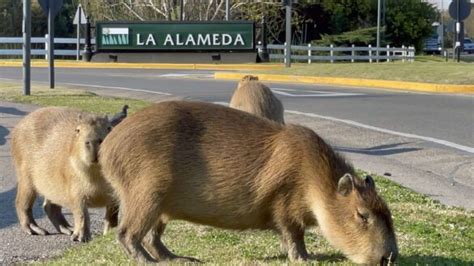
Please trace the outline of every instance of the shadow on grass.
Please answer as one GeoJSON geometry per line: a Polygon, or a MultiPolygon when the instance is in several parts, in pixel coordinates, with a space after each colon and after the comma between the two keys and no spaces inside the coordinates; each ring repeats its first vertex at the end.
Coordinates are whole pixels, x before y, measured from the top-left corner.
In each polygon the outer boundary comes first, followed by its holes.
{"type": "MultiPolygon", "coordinates": [[[[347,259],[341,254],[309,254],[309,258],[308,263],[321,262],[325,262],[332,263],[345,261],[347,259]]],[[[277,256],[275,256],[262,258],[261,260],[262,260],[267,263],[278,262],[286,261],[289,262],[288,257],[286,254],[281,254],[277,256]]]]}
{"type": "Polygon", "coordinates": [[[412,256],[400,256],[397,262],[400,265],[454,265],[458,266],[469,265],[474,265],[474,260],[464,260],[456,258],[449,258],[437,256],[421,255],[416,255],[412,256]]]}

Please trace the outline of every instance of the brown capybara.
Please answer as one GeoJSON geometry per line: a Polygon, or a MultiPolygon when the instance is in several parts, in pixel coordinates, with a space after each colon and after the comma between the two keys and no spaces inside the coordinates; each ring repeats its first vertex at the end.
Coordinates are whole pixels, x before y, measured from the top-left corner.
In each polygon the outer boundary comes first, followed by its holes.
{"type": "Polygon", "coordinates": [[[370,264],[396,258],[398,250],[390,211],[384,201],[378,195],[372,178],[361,179],[355,174],[354,169],[314,132],[307,128],[295,125],[281,125],[238,110],[207,103],[170,101],[154,105],[129,116],[108,135],[101,147],[99,159],[106,180],[110,182],[120,203],[122,215],[118,230],[118,238],[128,254],[139,261],[170,259],[178,258],[166,248],[160,239],[168,220],[177,219],[228,229],[271,229],[279,234],[291,260],[306,260],[308,256],[304,242],[304,231],[308,226],[319,225],[324,236],[354,262],[370,264]]]}
{"type": "Polygon", "coordinates": [[[48,217],[59,232],[70,235],[72,240],[84,242],[90,239],[88,207],[107,207],[104,232],[117,224],[116,208],[111,200],[111,188],[102,177],[98,160],[99,145],[109,132],[111,128],[107,118],[71,109],[55,107],[48,107],[34,111],[19,122],[12,132],[12,144],[11,151],[17,175],[18,183],[16,202],[17,213],[22,230],[29,234],[37,234],[44,235],[49,233],[35,223],[32,212],[32,207],[36,197],[41,194],[45,199],[43,207],[48,217]],[[70,226],[61,212],[61,207],[70,208],[74,218],[74,229],[70,226]]]}
{"type": "Polygon", "coordinates": [[[260,82],[256,76],[247,75],[242,78],[237,87],[233,95],[229,104],[229,107],[241,110],[262,117],[284,124],[284,109],[280,100],[272,93],[271,89],[260,82]]]}

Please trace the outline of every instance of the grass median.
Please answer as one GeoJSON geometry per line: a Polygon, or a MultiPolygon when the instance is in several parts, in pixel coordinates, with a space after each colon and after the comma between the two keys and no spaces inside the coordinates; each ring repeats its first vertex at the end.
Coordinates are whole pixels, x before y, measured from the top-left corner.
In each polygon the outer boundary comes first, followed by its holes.
{"type": "MultiPolygon", "coordinates": [[[[400,250],[399,265],[472,265],[474,256],[474,212],[445,206],[427,197],[400,186],[382,177],[375,177],[376,185],[380,193],[387,201],[392,211],[400,250]]],[[[215,264],[280,264],[288,262],[286,256],[280,252],[278,236],[269,231],[228,231],[174,220],[169,225],[164,235],[164,241],[171,250],[180,255],[193,256],[205,262],[215,264]]],[[[87,91],[62,88],[51,90],[45,87],[33,87],[33,96],[21,96],[21,85],[14,83],[0,83],[0,101],[30,103],[42,106],[68,106],[100,113],[116,113],[125,102],[135,111],[151,104],[146,101],[101,97],[87,91]]],[[[77,245],[68,249],[60,256],[40,263],[60,265],[99,264],[131,264],[115,239],[115,235],[112,233],[105,236],[95,236],[90,243],[77,245]]],[[[306,235],[306,242],[308,250],[321,265],[340,265],[349,264],[342,254],[330,247],[315,228],[308,231],[306,235]]]]}
{"type": "Polygon", "coordinates": [[[332,63],[293,64],[291,68],[282,68],[270,70],[261,70],[256,72],[264,74],[291,75],[311,76],[322,77],[336,77],[401,81],[444,84],[457,85],[474,85],[474,63],[460,63],[439,61],[423,57],[412,63],[396,61],[397,62],[365,63],[332,63]]]}

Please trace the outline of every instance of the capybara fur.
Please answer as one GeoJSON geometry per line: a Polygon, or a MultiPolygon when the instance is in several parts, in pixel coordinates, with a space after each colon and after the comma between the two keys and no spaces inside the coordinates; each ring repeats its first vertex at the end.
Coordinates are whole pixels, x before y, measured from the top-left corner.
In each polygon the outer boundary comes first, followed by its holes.
{"type": "Polygon", "coordinates": [[[232,108],[238,109],[262,117],[284,124],[284,109],[281,102],[272,92],[269,88],[260,82],[257,76],[245,75],[238,84],[237,88],[234,92],[229,105],[232,108]]]}
{"type": "Polygon", "coordinates": [[[13,130],[11,151],[18,181],[16,204],[17,213],[22,230],[29,234],[37,234],[44,235],[49,233],[35,223],[32,212],[32,207],[37,195],[45,198],[43,207],[48,217],[59,232],[70,235],[72,240],[84,242],[90,239],[88,207],[103,207],[107,206],[104,231],[117,224],[117,218],[116,209],[111,200],[111,186],[103,179],[98,162],[98,156],[99,146],[111,129],[108,118],[71,109],[55,107],[49,107],[37,110],[26,116],[13,130]],[[71,210],[74,220],[74,228],[70,226],[61,212],[61,207],[65,207],[71,210]]]}
{"type": "Polygon", "coordinates": [[[179,219],[201,224],[230,229],[272,229],[281,236],[282,245],[291,260],[304,260],[308,258],[304,242],[304,234],[307,227],[319,225],[324,236],[355,263],[378,263],[389,258],[394,260],[398,251],[390,212],[383,199],[378,196],[373,179],[369,177],[363,179],[357,176],[353,168],[316,134],[306,127],[294,125],[283,125],[234,109],[207,103],[170,101],[157,104],[137,112],[127,118],[108,135],[101,147],[99,158],[105,178],[110,182],[120,203],[122,215],[118,230],[118,239],[130,256],[140,261],[178,258],[164,246],[160,239],[168,220],[179,219]]]}

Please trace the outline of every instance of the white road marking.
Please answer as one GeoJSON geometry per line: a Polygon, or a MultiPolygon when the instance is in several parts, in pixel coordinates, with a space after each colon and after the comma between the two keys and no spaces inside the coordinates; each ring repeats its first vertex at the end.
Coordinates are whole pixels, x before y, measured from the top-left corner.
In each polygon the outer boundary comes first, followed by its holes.
{"type": "MultiPolygon", "coordinates": [[[[58,82],[58,84],[61,84],[75,86],[86,87],[99,88],[112,89],[130,91],[142,92],[156,94],[161,95],[170,96],[173,94],[162,92],[149,90],[141,89],[136,89],[123,87],[107,86],[96,85],[88,84],[74,83],[70,83],[58,82]]],[[[15,79],[2,78],[0,78],[0,80],[6,80],[19,81],[15,79]]],[[[46,83],[44,82],[43,82],[41,83],[46,83]]]]}
{"type": "MultiPolygon", "coordinates": [[[[418,135],[409,133],[405,133],[391,130],[363,124],[355,121],[337,118],[328,116],[324,116],[312,113],[309,113],[291,110],[285,110],[286,113],[294,114],[298,115],[302,115],[310,117],[323,119],[342,123],[375,131],[404,137],[418,139],[425,141],[431,142],[446,146],[452,148],[470,153],[474,153],[474,148],[472,147],[462,145],[448,141],[431,137],[423,136],[418,135]]],[[[228,102],[213,102],[216,104],[225,105],[223,106],[228,106],[228,102]]]]}
{"type": "Polygon", "coordinates": [[[325,91],[318,91],[314,90],[304,91],[292,89],[280,88],[271,88],[271,89],[274,93],[279,94],[285,96],[297,98],[300,97],[332,97],[351,96],[355,96],[366,95],[362,93],[344,93],[340,92],[336,93],[325,91]],[[289,91],[292,92],[303,92],[308,93],[309,91],[309,94],[297,94],[289,93],[289,91]]]}
{"type": "Polygon", "coordinates": [[[173,94],[162,92],[149,90],[141,89],[137,89],[122,87],[109,86],[93,85],[89,84],[71,83],[66,83],[60,82],[60,84],[76,86],[87,87],[99,88],[112,89],[130,91],[143,92],[155,94],[169,96],[173,94]]]}

